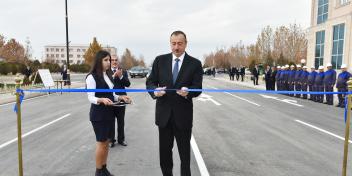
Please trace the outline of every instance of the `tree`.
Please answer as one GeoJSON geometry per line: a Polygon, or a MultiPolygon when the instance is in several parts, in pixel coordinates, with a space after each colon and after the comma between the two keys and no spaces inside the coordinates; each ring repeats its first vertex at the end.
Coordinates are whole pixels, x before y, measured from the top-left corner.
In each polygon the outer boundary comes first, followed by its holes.
{"type": "Polygon", "coordinates": [[[4,36],[0,34],[0,48],[2,48],[4,46],[5,42],[5,37],[4,36]]]}
{"type": "Polygon", "coordinates": [[[261,34],[259,35],[257,39],[257,43],[256,43],[259,49],[260,55],[259,59],[263,60],[267,57],[268,53],[272,51],[273,41],[273,31],[271,27],[269,26],[268,26],[263,29],[262,30],[261,34]]]}
{"type": "Polygon", "coordinates": [[[1,56],[5,58],[7,62],[18,63],[24,63],[25,50],[23,46],[18,42],[14,39],[10,39],[5,45],[4,44],[1,50],[1,56]]]}
{"type": "Polygon", "coordinates": [[[141,55],[139,60],[138,61],[138,66],[146,67],[146,65],[144,60],[144,56],[142,55],[141,55]]]}
{"type": "Polygon", "coordinates": [[[84,57],[85,61],[86,64],[90,65],[92,64],[96,54],[98,51],[102,50],[102,48],[100,44],[98,42],[96,38],[96,36],[95,38],[94,36],[92,44],[91,42],[90,45],[88,49],[85,53],[83,57],[84,57]]]}
{"type": "Polygon", "coordinates": [[[138,65],[139,64],[135,57],[136,56],[133,56],[131,52],[127,47],[125,51],[121,57],[121,62],[122,68],[127,70],[133,67],[138,65]]]}

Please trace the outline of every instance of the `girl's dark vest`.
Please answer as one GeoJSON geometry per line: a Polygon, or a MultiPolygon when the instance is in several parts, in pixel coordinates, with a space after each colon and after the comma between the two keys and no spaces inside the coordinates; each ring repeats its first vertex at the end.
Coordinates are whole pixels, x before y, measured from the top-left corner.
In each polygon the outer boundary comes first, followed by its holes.
{"type": "MultiPolygon", "coordinates": [[[[113,106],[105,106],[104,104],[94,105],[96,104],[91,104],[90,111],[90,121],[103,121],[114,120],[113,106]]],[[[107,83],[106,83],[104,79],[98,77],[97,75],[93,74],[92,75],[96,83],[96,89],[109,89],[109,87],[107,83]]],[[[95,92],[95,97],[102,98],[108,98],[112,101],[114,101],[113,93],[109,92],[95,92]]]]}

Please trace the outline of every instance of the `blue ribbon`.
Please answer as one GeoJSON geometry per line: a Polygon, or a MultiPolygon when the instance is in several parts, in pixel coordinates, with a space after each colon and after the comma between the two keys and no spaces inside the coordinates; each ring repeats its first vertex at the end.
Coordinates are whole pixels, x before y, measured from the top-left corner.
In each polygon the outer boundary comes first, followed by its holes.
{"type": "MultiPolygon", "coordinates": [[[[318,92],[298,91],[276,91],[256,90],[244,90],[224,89],[189,89],[186,91],[191,92],[219,92],[240,93],[247,93],[254,94],[252,93],[261,94],[315,94],[313,95],[320,94],[324,94],[328,95],[335,94],[352,94],[352,92],[318,92]]],[[[114,92],[118,93],[123,92],[132,92],[136,93],[147,92],[154,92],[158,90],[150,89],[27,89],[22,91],[31,92],[48,92],[52,93],[57,92],[114,92]]],[[[164,90],[160,90],[158,91],[163,91],[170,92],[179,90],[181,89],[166,89],[164,90]]]]}
{"type": "MultiPolygon", "coordinates": [[[[18,89],[17,88],[16,93],[19,93],[20,102],[19,103],[21,104],[24,98],[24,90],[20,89],[18,89]]],[[[17,103],[16,103],[14,107],[14,112],[16,112],[16,114],[18,110],[17,103]]]]}
{"type": "MultiPolygon", "coordinates": [[[[297,91],[277,91],[255,90],[243,90],[223,89],[189,89],[186,91],[193,92],[219,92],[238,93],[259,94],[314,94],[312,95],[323,94],[329,95],[336,94],[346,94],[344,95],[352,94],[352,92],[319,92],[297,91]]],[[[138,93],[145,92],[153,92],[158,91],[158,90],[150,89],[28,89],[24,90],[20,89],[17,89],[17,92],[20,93],[20,102],[21,104],[24,97],[24,91],[29,92],[43,92],[41,93],[48,92],[52,93],[57,92],[117,92],[115,93],[128,92],[138,93]]],[[[163,90],[159,90],[159,91],[173,92],[178,90],[180,89],[167,89],[163,90]]],[[[17,112],[17,105],[16,104],[13,111],[17,112]]],[[[345,115],[345,122],[346,120],[346,113],[345,115]]]]}
{"type": "Polygon", "coordinates": [[[347,118],[347,113],[348,105],[347,107],[348,103],[348,96],[345,96],[344,105],[345,105],[344,112],[344,120],[346,124],[347,118]]]}

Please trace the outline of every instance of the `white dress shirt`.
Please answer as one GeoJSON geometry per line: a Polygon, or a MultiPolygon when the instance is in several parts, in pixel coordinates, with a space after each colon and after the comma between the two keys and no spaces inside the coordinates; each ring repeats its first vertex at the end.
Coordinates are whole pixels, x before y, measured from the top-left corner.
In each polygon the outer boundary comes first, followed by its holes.
{"type": "Polygon", "coordinates": [[[178,65],[179,71],[180,71],[183,61],[185,55],[185,51],[180,57],[176,57],[173,53],[172,56],[173,56],[172,61],[172,74],[173,72],[174,66],[176,62],[175,60],[176,58],[180,59],[178,63],[178,65]]]}
{"type": "MultiPolygon", "coordinates": [[[[96,89],[96,82],[93,76],[90,74],[86,79],[87,90],[88,89],[96,89]]],[[[97,104],[98,97],[95,96],[95,92],[88,92],[88,99],[90,103],[98,105],[97,104]]],[[[107,84],[109,87],[109,89],[113,89],[114,84],[111,81],[107,75],[105,71],[103,74],[104,80],[107,84]]],[[[114,100],[114,101],[118,101],[118,97],[120,97],[114,93],[113,92],[114,100]]]]}

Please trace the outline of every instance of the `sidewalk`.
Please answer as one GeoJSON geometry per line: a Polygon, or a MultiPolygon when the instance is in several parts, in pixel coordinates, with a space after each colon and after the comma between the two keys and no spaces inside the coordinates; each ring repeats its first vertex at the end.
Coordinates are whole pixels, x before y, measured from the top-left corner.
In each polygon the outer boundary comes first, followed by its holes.
{"type": "MultiPolygon", "coordinates": [[[[261,76],[258,81],[259,85],[254,86],[253,81],[251,81],[248,77],[244,79],[244,82],[241,82],[241,80],[237,81],[236,79],[233,81],[231,81],[228,75],[219,75],[219,74],[213,79],[224,81],[230,83],[236,84],[237,85],[246,87],[254,89],[262,90],[266,90],[265,82],[263,80],[261,76]]],[[[337,105],[338,103],[338,98],[336,94],[334,94],[334,105],[337,105]]],[[[304,100],[301,98],[289,97],[293,99],[297,99],[304,100]]],[[[337,89],[336,91],[334,87],[334,90],[336,93],[337,89]]],[[[276,89],[276,84],[275,87],[276,89]]],[[[324,99],[325,101],[325,98],[324,99]]]]}
{"type": "MultiPolygon", "coordinates": [[[[16,101],[16,95],[15,97],[14,92],[10,93],[1,93],[0,96],[0,105],[10,103],[12,103],[16,101]]],[[[25,99],[34,98],[32,97],[37,97],[45,95],[47,95],[47,93],[37,93],[25,92],[25,99]]],[[[70,88],[77,88],[84,87],[85,85],[85,83],[77,82],[72,82],[70,88]]],[[[67,86],[63,86],[63,89],[67,89],[69,87],[67,86]]],[[[56,87],[51,87],[51,89],[56,89],[56,87]]],[[[38,88],[41,89],[45,89],[43,88],[38,88]]],[[[59,89],[60,91],[60,86],[59,89]]]]}
{"type": "Polygon", "coordinates": [[[220,74],[222,75],[217,74],[215,78],[213,79],[215,79],[238,85],[250,88],[261,90],[266,90],[265,83],[262,79],[261,76],[258,80],[258,84],[260,85],[254,85],[253,83],[248,76],[246,77],[245,78],[243,82],[241,82],[241,76],[238,82],[236,79],[236,77],[234,81],[231,81],[228,75],[224,74],[226,75],[220,74]]]}

